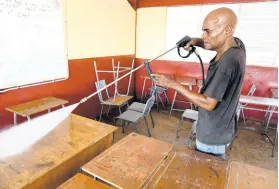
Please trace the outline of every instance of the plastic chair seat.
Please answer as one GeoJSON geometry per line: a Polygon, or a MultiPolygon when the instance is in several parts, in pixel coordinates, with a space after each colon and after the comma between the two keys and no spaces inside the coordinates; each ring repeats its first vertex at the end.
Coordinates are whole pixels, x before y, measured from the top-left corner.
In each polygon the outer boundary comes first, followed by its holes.
{"type": "Polygon", "coordinates": [[[186,109],[182,115],[183,118],[191,119],[196,121],[197,119],[198,121],[198,111],[197,111],[190,109],[186,109]]]}

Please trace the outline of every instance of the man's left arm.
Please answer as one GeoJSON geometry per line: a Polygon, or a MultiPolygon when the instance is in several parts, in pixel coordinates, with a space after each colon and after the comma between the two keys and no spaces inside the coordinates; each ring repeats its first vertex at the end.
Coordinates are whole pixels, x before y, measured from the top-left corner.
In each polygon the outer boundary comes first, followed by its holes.
{"type": "Polygon", "coordinates": [[[208,111],[213,111],[216,106],[218,102],[218,100],[209,97],[205,95],[194,92],[182,86],[181,84],[174,80],[166,77],[166,76],[158,74],[153,74],[155,82],[157,85],[169,88],[172,88],[177,91],[185,97],[191,102],[197,106],[204,109],[208,111]]]}

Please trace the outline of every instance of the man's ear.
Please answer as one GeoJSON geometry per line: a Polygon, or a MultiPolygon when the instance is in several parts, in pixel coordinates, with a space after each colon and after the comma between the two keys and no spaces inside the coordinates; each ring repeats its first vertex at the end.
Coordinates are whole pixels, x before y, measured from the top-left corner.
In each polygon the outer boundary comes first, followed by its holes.
{"type": "Polygon", "coordinates": [[[232,36],[233,32],[233,28],[231,26],[227,26],[226,28],[225,26],[224,33],[226,37],[228,37],[232,36]]]}

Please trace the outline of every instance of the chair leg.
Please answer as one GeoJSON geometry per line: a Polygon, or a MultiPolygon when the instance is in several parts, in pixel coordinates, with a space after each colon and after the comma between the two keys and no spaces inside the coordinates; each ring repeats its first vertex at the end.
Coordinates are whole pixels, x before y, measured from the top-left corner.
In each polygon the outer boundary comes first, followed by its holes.
{"type": "Polygon", "coordinates": [[[121,106],[119,106],[119,116],[121,113],[121,106]]]}
{"type": "Polygon", "coordinates": [[[183,119],[183,118],[182,116],[179,122],[176,134],[176,138],[179,138],[179,134],[181,127],[183,119]]]}
{"type": "Polygon", "coordinates": [[[122,132],[123,134],[124,132],[124,122],[125,121],[121,120],[122,132]]]}
{"type": "Polygon", "coordinates": [[[139,133],[139,130],[137,126],[137,123],[133,123],[135,127],[137,133],[139,133]]]}
{"type": "Polygon", "coordinates": [[[100,122],[101,120],[103,109],[103,103],[101,109],[99,120],[100,122]]]}
{"type": "Polygon", "coordinates": [[[156,94],[155,98],[157,106],[157,110],[159,113],[159,107],[158,98],[158,94],[156,92],[155,96],[156,94]]]}
{"type": "Polygon", "coordinates": [[[170,111],[169,116],[171,116],[171,114],[174,104],[176,98],[177,92],[176,90],[173,98],[173,100],[170,111]]]}
{"type": "Polygon", "coordinates": [[[159,93],[158,96],[161,102],[164,109],[166,110],[166,107],[165,107],[162,99],[159,93]]]}
{"type": "Polygon", "coordinates": [[[150,110],[150,114],[149,112],[151,118],[153,129],[155,126],[153,118],[151,111],[150,110]]]}
{"type": "Polygon", "coordinates": [[[170,104],[171,106],[171,104],[168,98],[166,91],[163,91],[167,102],[169,106],[170,104]]]}
{"type": "Polygon", "coordinates": [[[244,109],[242,108],[241,110],[244,123],[244,124],[246,128],[246,123],[244,113],[244,109]]]}
{"type": "Polygon", "coordinates": [[[149,136],[150,138],[151,136],[150,132],[147,121],[145,116],[144,115],[144,119],[146,127],[147,132],[149,136]]]}
{"type": "Polygon", "coordinates": [[[108,116],[110,109],[111,106],[109,105],[107,113],[107,117],[108,116]]]}
{"type": "Polygon", "coordinates": [[[277,124],[276,132],[273,144],[272,155],[272,157],[274,157],[274,153],[277,142],[278,130],[278,126],[277,124]]]}

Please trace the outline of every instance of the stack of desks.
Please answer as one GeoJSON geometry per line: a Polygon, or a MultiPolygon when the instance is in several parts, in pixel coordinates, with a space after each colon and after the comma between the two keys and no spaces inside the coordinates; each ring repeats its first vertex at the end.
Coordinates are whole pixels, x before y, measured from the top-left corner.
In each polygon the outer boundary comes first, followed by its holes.
{"type": "MultiPolygon", "coordinates": [[[[4,158],[0,158],[0,189],[6,189],[31,188],[48,189],[55,188],[77,173],[80,169],[80,167],[111,146],[113,142],[113,133],[117,128],[106,124],[82,117],[71,113],[69,116],[50,132],[23,152],[15,155],[4,158]]],[[[38,125],[39,128],[46,125],[38,125]]]]}
{"type": "Polygon", "coordinates": [[[91,180],[102,184],[102,188],[108,187],[115,188],[136,189],[141,188],[164,188],[168,189],[183,188],[189,188],[222,189],[226,188],[230,189],[251,188],[277,188],[277,183],[278,179],[277,172],[267,170],[257,167],[235,162],[230,163],[218,157],[194,151],[184,147],[175,147],[171,144],[160,141],[133,133],[132,133],[93,159],[82,167],[83,173],[88,176],[78,179],[79,175],[75,176],[59,187],[59,189],[72,188],[81,188],[80,185],[91,180]]]}

